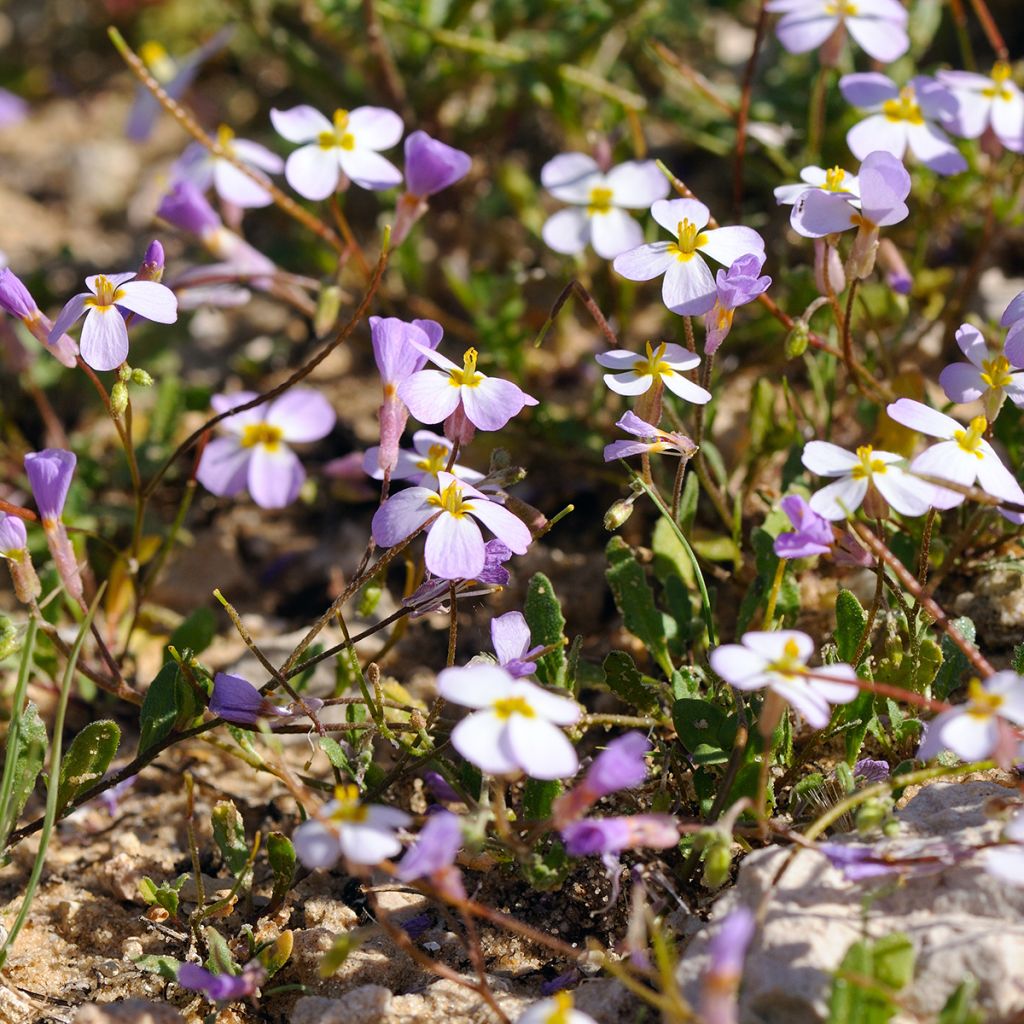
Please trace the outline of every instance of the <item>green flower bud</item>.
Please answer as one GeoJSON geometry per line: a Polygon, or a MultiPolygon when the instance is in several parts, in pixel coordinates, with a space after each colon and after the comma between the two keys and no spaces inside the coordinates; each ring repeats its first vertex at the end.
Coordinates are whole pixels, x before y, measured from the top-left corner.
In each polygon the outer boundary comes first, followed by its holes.
{"type": "Polygon", "coordinates": [[[786,357],[792,359],[803,355],[809,345],[809,326],[804,320],[796,319],[786,339],[785,346],[786,357]]]}
{"type": "Polygon", "coordinates": [[[113,414],[118,417],[124,415],[128,402],[128,390],[126,385],[123,380],[118,380],[111,389],[110,396],[110,401],[113,414]]]}
{"type": "Polygon", "coordinates": [[[856,826],[859,833],[865,834],[883,827],[889,817],[892,807],[892,801],[887,798],[875,798],[865,802],[859,809],[856,816],[856,826]]]}
{"type": "Polygon", "coordinates": [[[131,379],[132,371],[131,367],[125,361],[118,369],[118,379],[126,383],[131,379]]]}
{"type": "Polygon", "coordinates": [[[609,531],[614,531],[623,525],[632,514],[635,496],[616,501],[604,514],[604,528],[609,531]]]}
{"type": "Polygon", "coordinates": [[[147,388],[153,386],[153,378],[149,373],[141,369],[135,368],[131,373],[131,382],[137,386],[147,388]]]}
{"type": "Polygon", "coordinates": [[[706,848],[703,855],[703,867],[702,884],[708,888],[715,889],[720,888],[730,877],[732,861],[730,843],[724,836],[706,848]]]}

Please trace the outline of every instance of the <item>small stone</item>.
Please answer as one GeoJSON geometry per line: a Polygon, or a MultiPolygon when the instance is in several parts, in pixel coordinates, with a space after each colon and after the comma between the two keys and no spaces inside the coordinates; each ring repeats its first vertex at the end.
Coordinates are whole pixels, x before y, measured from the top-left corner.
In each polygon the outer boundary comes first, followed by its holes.
{"type": "Polygon", "coordinates": [[[327,998],[316,996],[301,997],[296,1003],[289,1016],[289,1024],[377,1024],[384,1021],[389,1013],[392,1001],[392,992],[382,986],[369,984],[354,988],[340,998],[327,998]]]}
{"type": "Polygon", "coordinates": [[[73,1019],[74,1024],[184,1024],[184,1019],[174,1007],[167,1004],[161,1004],[139,999],[129,999],[104,1004],[88,1003],[81,1006],[73,1019]]]}

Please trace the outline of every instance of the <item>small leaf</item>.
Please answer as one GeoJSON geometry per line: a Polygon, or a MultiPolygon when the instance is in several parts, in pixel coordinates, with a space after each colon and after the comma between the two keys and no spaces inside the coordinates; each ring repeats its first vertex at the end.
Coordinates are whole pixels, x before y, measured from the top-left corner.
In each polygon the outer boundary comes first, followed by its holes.
{"type": "Polygon", "coordinates": [[[561,793],[564,787],[558,780],[546,781],[531,778],[526,781],[523,790],[523,812],[525,819],[533,821],[541,821],[550,817],[552,804],[561,793]]]}
{"type": "Polygon", "coordinates": [[[943,1007],[937,1019],[936,1024],[984,1024],[984,1015],[977,1006],[975,998],[979,987],[978,981],[972,976],[968,975],[957,987],[949,997],[943,1007]]]}
{"type": "Polygon", "coordinates": [[[294,938],[292,930],[286,930],[280,934],[275,941],[262,949],[259,954],[258,959],[267,972],[268,977],[273,977],[289,960],[292,952],[294,938]]]}
{"type": "Polygon", "coordinates": [[[553,646],[555,648],[537,660],[537,676],[545,685],[566,689],[566,655],[562,646],[565,623],[560,604],[550,579],[542,573],[536,573],[530,579],[524,604],[524,614],[530,629],[531,641],[534,645],[553,646]]]}
{"type": "Polygon", "coordinates": [[[204,933],[209,951],[209,956],[206,962],[207,969],[216,974],[223,974],[236,975],[240,973],[240,968],[232,955],[227,943],[223,936],[214,928],[209,926],[204,929],[204,933]]]}
{"type": "Polygon", "coordinates": [[[13,782],[7,822],[4,825],[3,837],[7,836],[18,820],[35,786],[36,780],[43,767],[48,744],[45,725],[40,718],[35,704],[30,701],[11,728],[17,727],[19,731],[19,743],[17,755],[13,768],[13,782]]]}
{"type": "Polygon", "coordinates": [[[237,879],[245,869],[249,858],[249,851],[246,840],[243,819],[231,800],[223,800],[215,805],[211,814],[213,837],[232,876],[237,879]]]}
{"type": "Polygon", "coordinates": [[[608,563],[606,577],[618,608],[623,617],[625,627],[642,641],[667,677],[672,677],[673,667],[665,634],[663,617],[655,604],[653,592],[647,581],[643,567],[637,562],[633,552],[623,539],[616,536],[611,539],[606,548],[608,563]]]}
{"type": "Polygon", "coordinates": [[[173,662],[168,662],[161,669],[150,685],[146,692],[140,712],[140,735],[137,753],[142,754],[165,739],[173,729],[179,713],[179,700],[184,702],[184,695],[178,692],[183,688],[191,695],[191,690],[180,677],[178,666],[173,662]]]}
{"type": "Polygon", "coordinates": [[[167,980],[176,981],[181,962],[171,956],[154,954],[146,954],[132,961],[139,970],[149,973],[155,973],[167,980]]]}
{"type": "Polygon", "coordinates": [[[355,774],[345,753],[339,742],[332,737],[322,735],[319,739],[320,746],[333,767],[345,772],[351,777],[355,774]]]}
{"type": "Polygon", "coordinates": [[[73,800],[77,794],[102,778],[117,752],[121,734],[120,729],[114,721],[100,720],[89,724],[75,737],[61,762],[59,776],[57,801],[58,817],[73,800]]]}
{"type": "Polygon", "coordinates": [[[606,656],[603,665],[606,683],[609,689],[626,704],[644,713],[656,712],[659,707],[659,694],[653,680],[643,676],[636,667],[630,655],[622,651],[613,651],[606,656]]]}
{"type": "Polygon", "coordinates": [[[887,1024],[895,1015],[897,1007],[893,997],[909,984],[913,975],[915,952],[910,939],[904,933],[894,933],[872,942],[865,940],[853,944],[844,957],[834,977],[830,998],[828,1024],[887,1024]]]}
{"type": "Polygon", "coordinates": [[[319,970],[320,977],[324,979],[332,977],[340,968],[352,953],[356,950],[376,932],[377,927],[355,928],[338,935],[320,961],[319,970]]]}
{"type": "Polygon", "coordinates": [[[273,888],[269,906],[264,913],[269,916],[281,907],[294,880],[296,869],[296,856],[293,843],[280,832],[271,832],[267,838],[267,858],[273,873],[273,888]]]}
{"type": "MultiPolygon", "coordinates": [[[[944,700],[960,685],[964,672],[968,666],[967,659],[954,642],[947,636],[943,636],[941,644],[942,663],[934,680],[933,693],[936,699],[944,700]]],[[[952,620],[952,627],[970,643],[974,643],[976,638],[976,628],[970,617],[962,616],[952,620]]]]}
{"type": "Polygon", "coordinates": [[[850,590],[840,589],[835,603],[836,621],[835,641],[840,661],[848,663],[852,663],[865,628],[867,624],[867,614],[856,597],[850,590]]]}
{"type": "Polygon", "coordinates": [[[187,649],[191,651],[193,655],[200,653],[210,646],[216,634],[217,621],[212,609],[202,607],[197,609],[184,620],[174,631],[168,641],[168,645],[180,651],[187,649]]]}

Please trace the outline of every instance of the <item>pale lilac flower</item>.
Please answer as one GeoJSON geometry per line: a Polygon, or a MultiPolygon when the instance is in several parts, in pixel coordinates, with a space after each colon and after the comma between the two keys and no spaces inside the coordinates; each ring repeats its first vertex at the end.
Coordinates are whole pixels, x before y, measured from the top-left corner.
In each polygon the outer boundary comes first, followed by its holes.
{"type": "Polygon", "coordinates": [[[0,88],[0,128],[19,124],[25,120],[29,111],[29,104],[22,98],[6,89],[0,88]]]}
{"type": "Polygon", "coordinates": [[[187,180],[204,193],[212,186],[223,200],[240,208],[256,208],[268,206],[273,202],[272,196],[265,186],[270,184],[267,174],[279,174],[285,165],[281,158],[262,145],[252,141],[238,138],[228,126],[220,125],[216,139],[217,148],[227,156],[216,155],[199,143],[192,143],[185,151],[172,168],[172,184],[187,180]],[[227,155],[243,164],[256,176],[256,181],[236,166],[227,155]]]}
{"type": "Polygon", "coordinates": [[[1021,365],[1024,360],[1024,290],[1010,301],[1001,317],[1001,326],[1009,328],[1004,344],[1004,351],[1014,365],[1021,365]]]}
{"type": "Polygon", "coordinates": [[[461,755],[488,775],[503,776],[524,773],[531,777],[544,780],[567,778],[577,771],[578,761],[575,749],[558,726],[574,725],[583,713],[576,702],[564,696],[559,696],[525,679],[517,679],[500,666],[479,664],[444,669],[438,676],[438,693],[447,700],[476,710],[457,724],[451,735],[452,744],[461,755]]]}
{"type": "Polygon", "coordinates": [[[888,762],[876,759],[864,758],[859,760],[854,764],[852,772],[854,779],[871,784],[882,782],[890,777],[891,771],[888,762]]]}
{"type": "Polygon", "coordinates": [[[584,820],[571,823],[560,829],[567,853],[574,858],[598,854],[616,854],[626,849],[646,848],[667,849],[676,846],[679,840],[679,832],[677,820],[668,814],[650,814],[584,820]]]}
{"type": "Polygon", "coordinates": [[[214,974],[197,964],[185,963],[178,968],[177,981],[182,987],[206,993],[207,997],[212,1001],[233,1001],[253,995],[266,980],[266,970],[255,961],[245,967],[240,975],[222,974],[214,974]]]}
{"type": "Polygon", "coordinates": [[[765,10],[783,15],[775,29],[781,43],[790,53],[801,53],[823,48],[825,43],[845,28],[861,48],[870,56],[884,63],[892,62],[905,53],[910,46],[907,32],[908,12],[898,0],[769,0],[765,10]]]}
{"type": "Polygon", "coordinates": [[[633,731],[616,738],[594,759],[581,782],[555,800],[552,810],[554,826],[560,829],[575,819],[580,817],[601,798],[614,792],[639,785],[646,779],[647,771],[645,756],[651,747],[650,741],[640,733],[633,731]]]}
{"type": "Polygon", "coordinates": [[[940,71],[936,77],[951,90],[958,102],[958,109],[946,125],[956,135],[971,139],[981,137],[989,127],[1005,148],[1015,152],[1024,152],[1024,95],[1013,80],[1011,65],[999,60],[988,76],[966,71],[940,71]]]}
{"type": "Polygon", "coordinates": [[[411,487],[389,497],[377,511],[372,520],[372,536],[381,547],[391,547],[406,539],[431,519],[424,552],[426,568],[436,576],[447,580],[478,579],[486,563],[484,540],[475,519],[482,523],[516,554],[524,554],[532,540],[529,529],[518,517],[467,483],[458,480],[451,474],[443,471],[438,474],[438,490],[421,487],[411,487]]]}
{"type": "MultiPolygon", "coordinates": [[[[438,484],[438,472],[449,471],[458,479],[474,484],[485,478],[484,474],[457,463],[447,469],[453,445],[448,439],[429,430],[419,430],[412,435],[412,450],[399,448],[394,468],[390,475],[390,480],[410,480],[421,486],[436,488],[438,484]]],[[[362,461],[364,471],[374,479],[383,480],[385,471],[380,468],[381,448],[375,445],[365,451],[362,461]]]]}
{"type": "Polygon", "coordinates": [[[804,466],[818,475],[838,479],[813,495],[809,503],[810,509],[826,519],[835,521],[848,518],[859,508],[872,486],[897,511],[906,516],[922,516],[934,503],[936,489],[896,465],[904,458],[894,453],[874,449],[871,445],[859,446],[854,454],[830,442],[810,441],[805,446],[802,457],[804,466]]]}
{"type": "Polygon", "coordinates": [[[779,205],[794,205],[800,197],[809,191],[821,191],[831,194],[841,194],[854,206],[859,205],[860,188],[857,176],[846,171],[837,165],[827,169],[811,164],[800,171],[801,183],[779,186],[774,189],[774,195],[779,205]]]}
{"type": "Polygon", "coordinates": [[[376,364],[382,381],[383,397],[379,412],[381,444],[377,452],[381,478],[389,470],[394,473],[399,457],[399,442],[408,418],[408,408],[398,394],[399,387],[414,374],[423,370],[427,360],[424,350],[435,350],[443,337],[443,329],[437,322],[425,319],[408,322],[392,317],[370,317],[371,340],[376,364]]]}
{"type": "Polygon", "coordinates": [[[880,857],[874,847],[865,845],[829,842],[819,842],[815,848],[828,858],[833,867],[841,871],[847,881],[858,882],[873,878],[904,873],[906,869],[897,861],[891,861],[880,857]]]}
{"type": "Polygon", "coordinates": [[[543,649],[543,645],[531,646],[531,635],[530,628],[523,614],[517,611],[511,611],[492,619],[490,631],[492,643],[499,665],[515,678],[530,676],[536,672],[536,659],[543,649]]]}
{"type": "Polygon", "coordinates": [[[967,703],[942,712],[926,724],[918,754],[919,759],[928,760],[944,750],[951,750],[966,762],[985,760],[996,753],[1003,744],[1011,723],[1017,726],[1024,726],[1024,680],[1013,671],[1005,670],[994,674],[982,682],[973,678],[969,684],[967,703]]]}
{"type": "Polygon", "coordinates": [[[458,816],[448,811],[440,811],[431,815],[419,835],[416,842],[404,855],[397,868],[396,877],[405,882],[411,882],[421,878],[426,878],[448,895],[458,898],[466,898],[460,873],[454,865],[456,857],[463,843],[462,829],[458,816]]]}
{"type": "Polygon", "coordinates": [[[662,342],[656,349],[647,341],[645,356],[623,349],[606,351],[597,355],[596,360],[602,366],[615,371],[604,375],[605,384],[619,395],[634,396],[643,394],[661,382],[673,393],[688,402],[704,405],[713,397],[707,390],[682,375],[700,364],[700,357],[678,345],[662,342]]]}
{"type": "Polygon", "coordinates": [[[646,452],[652,454],[674,454],[686,459],[693,457],[698,447],[685,435],[664,431],[643,420],[631,411],[627,411],[617,422],[616,426],[638,438],[639,441],[617,440],[604,447],[604,461],[611,461],[632,456],[646,452]]]}
{"type": "Polygon", "coordinates": [[[556,199],[573,205],[552,215],[544,224],[542,234],[545,243],[557,252],[569,255],[581,254],[589,242],[600,257],[610,260],[643,243],[643,230],[626,210],[649,209],[655,201],[665,199],[671,186],[654,161],[628,161],[604,173],[593,158],[583,153],[574,152],[559,155],[547,162],[541,170],[541,183],[556,199]]]}
{"type": "MultiPolygon", "coordinates": [[[[1024,506],[1024,492],[1012,473],[1003,464],[989,442],[983,439],[989,424],[984,416],[975,417],[966,429],[953,418],[911,399],[903,398],[887,406],[887,413],[896,422],[930,436],[941,438],[941,443],[933,445],[915,458],[910,467],[911,471],[946,480],[965,486],[976,485],[994,497],[1024,506]]],[[[932,503],[938,508],[949,508],[960,504],[966,499],[963,494],[936,486],[932,503]]]]}
{"type": "MultiPolygon", "coordinates": [[[[333,430],[336,416],[328,401],[314,389],[294,388],[271,402],[227,417],[221,425],[228,435],[209,442],[203,452],[196,475],[200,483],[217,496],[231,497],[247,489],[255,502],[263,508],[281,508],[295,501],[306,475],[298,457],[288,445],[320,440],[333,430]]],[[[255,392],[244,391],[231,395],[213,395],[211,404],[218,415],[258,398],[255,392]]]]}
{"type": "Polygon", "coordinates": [[[23,520],[18,516],[0,512],[0,557],[8,559],[14,559],[27,549],[27,531],[23,520]]]}
{"type": "Polygon", "coordinates": [[[996,417],[1006,395],[1018,407],[1024,406],[1024,370],[1012,364],[1004,354],[990,351],[982,334],[977,328],[965,323],[956,331],[956,342],[968,361],[951,364],[943,369],[938,380],[949,399],[959,404],[984,400],[986,417],[991,423],[996,417]]]}
{"type": "Polygon", "coordinates": [[[0,269],[0,307],[11,316],[21,321],[30,332],[66,367],[75,367],[77,359],[78,346],[67,334],[63,334],[51,342],[50,337],[53,326],[50,320],[42,314],[33,298],[21,280],[6,266],[0,269]]]}
{"type": "Polygon", "coordinates": [[[772,632],[753,631],[745,633],[740,644],[723,645],[712,651],[709,658],[712,669],[723,679],[740,690],[757,690],[767,687],[790,703],[813,728],[825,728],[831,717],[831,704],[847,704],[859,694],[857,686],[841,680],[857,678],[854,668],[846,664],[831,664],[820,669],[808,669],[806,665],[815,648],[813,640],[806,633],[790,630],[772,632]],[[816,679],[814,672],[829,677],[816,679]]]}
{"type": "Polygon", "coordinates": [[[285,168],[286,179],[294,190],[307,199],[322,200],[334,193],[343,181],[343,175],[362,188],[373,190],[384,190],[398,185],[402,180],[401,172],[378,152],[395,146],[402,136],[403,124],[398,114],[384,108],[365,106],[350,110],[336,109],[331,120],[311,106],[300,105],[287,110],[272,109],[270,115],[275,131],[291,143],[306,143],[289,155],[285,168]]]}
{"type": "Polygon", "coordinates": [[[460,181],[469,171],[473,160],[468,154],[431,137],[424,131],[418,130],[408,135],[404,143],[406,190],[399,198],[392,235],[392,244],[400,244],[414,225],[428,211],[428,198],[460,181]]]}
{"type": "Polygon", "coordinates": [[[712,308],[717,293],[714,279],[704,256],[729,267],[741,257],[753,253],[764,253],[764,241],[755,230],[742,226],[735,226],[704,230],[710,219],[710,212],[704,204],[692,199],[657,200],[650,209],[657,223],[675,235],[675,241],[641,245],[616,257],[613,264],[615,270],[629,280],[644,281],[663,276],[662,297],[668,309],[680,315],[702,315],[712,308]]]}
{"type": "Polygon", "coordinates": [[[956,113],[957,101],[943,84],[924,76],[917,76],[900,89],[888,76],[877,72],[848,74],[840,80],[840,89],[848,104],[869,111],[869,116],[849,130],[846,143],[857,158],[863,160],[873,151],[885,151],[902,161],[908,148],[921,163],[940,174],[947,175],[959,173],[967,169],[967,162],[940,126],[956,113]]]}
{"type": "Polygon", "coordinates": [[[269,716],[288,717],[291,713],[287,707],[274,705],[261,694],[258,689],[244,678],[221,672],[215,674],[213,690],[208,706],[211,713],[226,721],[238,724],[256,725],[261,718],[269,716]]]}
{"type": "Polygon", "coordinates": [[[719,269],[716,274],[716,297],[714,306],[705,316],[706,339],[705,344],[705,354],[711,356],[726,338],[732,327],[735,310],[740,306],[753,301],[768,289],[772,282],[771,276],[760,275],[765,259],[764,253],[753,253],[740,257],[726,270],[719,269]]]}
{"type": "Polygon", "coordinates": [[[27,546],[27,532],[24,522],[20,517],[0,512],[0,558],[7,562],[17,599],[24,604],[30,604],[41,592],[41,585],[35,572],[27,546]]]}
{"type": "Polygon", "coordinates": [[[159,323],[170,324],[177,320],[177,300],[169,288],[154,281],[132,280],[137,277],[134,271],[109,275],[94,275],[84,279],[89,292],[76,294],[67,302],[49,334],[51,343],[55,342],[85,313],[85,319],[81,333],[80,346],[82,359],[95,370],[113,370],[127,359],[129,347],[128,331],[122,311],[127,311],[159,323]]]}
{"type": "Polygon", "coordinates": [[[774,553],[780,558],[793,559],[810,557],[829,553],[834,542],[833,530],[828,520],[814,511],[805,499],[798,495],[789,495],[782,499],[780,505],[794,527],[794,532],[780,533],[775,539],[773,547],[774,553]]]}
{"type": "Polygon", "coordinates": [[[982,865],[987,872],[1003,881],[1019,886],[1024,885],[1024,812],[1018,811],[1005,827],[1002,836],[1003,842],[998,845],[986,848],[980,854],[982,865]]]}
{"type": "Polygon", "coordinates": [[[77,461],[74,453],[61,449],[46,449],[40,452],[26,453],[24,460],[25,470],[38,508],[47,543],[59,575],[70,595],[80,603],[83,599],[84,589],[73,547],[61,518],[77,461]]]}
{"type": "Polygon", "coordinates": [[[720,924],[709,944],[707,966],[702,974],[699,1010],[702,1024],[737,1024],[739,1019],[737,1000],[747,950],[755,932],[756,926],[754,914],[745,907],[739,906],[731,911],[720,924]]]}
{"type": "Polygon", "coordinates": [[[516,1024],[598,1024],[591,1016],[573,1008],[573,999],[571,993],[562,991],[557,993],[551,998],[545,999],[529,1007],[518,1019],[516,1024]]]}
{"type": "Polygon", "coordinates": [[[464,444],[471,440],[474,427],[488,432],[501,429],[526,406],[537,405],[537,400],[509,381],[484,375],[477,370],[478,351],[473,347],[466,350],[462,367],[429,348],[417,345],[424,356],[441,369],[422,369],[406,378],[398,388],[398,396],[417,420],[429,424],[445,421],[445,436],[464,444]]]}
{"type": "Polygon", "coordinates": [[[340,857],[353,864],[374,865],[398,854],[402,847],[395,830],[408,826],[411,819],[402,811],[381,805],[361,803],[356,785],[336,787],[334,800],[325,805],[319,817],[310,819],[298,826],[293,835],[293,842],[298,859],[308,868],[331,868],[340,857]]]}
{"type": "MultiPolygon", "coordinates": [[[[163,45],[155,41],[148,41],[139,46],[138,55],[155,79],[172,99],[180,99],[196,78],[203,63],[215,55],[226,46],[234,32],[234,28],[230,26],[220,30],[205,43],[178,60],[170,57],[163,45]]],[[[140,85],[136,91],[126,128],[126,136],[136,142],[144,142],[150,135],[154,124],[162,109],[159,102],[148,89],[140,85]]]]}

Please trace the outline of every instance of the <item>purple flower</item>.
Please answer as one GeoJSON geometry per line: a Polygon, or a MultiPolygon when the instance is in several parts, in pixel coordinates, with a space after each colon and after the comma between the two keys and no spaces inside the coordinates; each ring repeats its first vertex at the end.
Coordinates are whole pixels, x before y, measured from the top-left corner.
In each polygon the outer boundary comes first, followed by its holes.
{"type": "Polygon", "coordinates": [[[530,648],[531,635],[529,626],[523,614],[517,611],[512,611],[492,619],[490,632],[492,643],[500,666],[515,677],[523,677],[533,675],[536,670],[536,658],[543,649],[543,645],[530,648]]]}
{"type": "Polygon", "coordinates": [[[27,548],[27,532],[23,520],[18,516],[0,513],[0,557],[11,559],[19,556],[27,548]]]}
{"type": "Polygon", "coordinates": [[[890,768],[887,761],[865,758],[857,761],[853,767],[853,774],[854,778],[870,784],[882,782],[890,778],[890,768]]]}
{"type": "Polygon", "coordinates": [[[256,208],[270,205],[273,201],[271,194],[260,182],[270,183],[265,173],[280,173],[285,165],[281,158],[262,145],[248,140],[236,138],[233,131],[226,125],[220,125],[216,140],[218,149],[244,164],[260,181],[255,181],[223,156],[215,154],[199,143],[193,143],[185,151],[172,168],[172,182],[189,181],[205,193],[212,185],[223,200],[243,208],[256,208]]]}
{"type": "Polygon", "coordinates": [[[26,472],[44,527],[49,523],[55,523],[60,520],[77,463],[74,453],[61,449],[46,449],[40,452],[27,453],[24,460],[26,472]]]}
{"type": "Polygon", "coordinates": [[[794,559],[826,554],[830,551],[834,540],[832,528],[829,522],[813,510],[805,499],[798,495],[790,495],[782,499],[781,506],[793,525],[795,532],[787,532],[778,535],[774,542],[774,552],[779,558],[794,559]]]}
{"type": "Polygon", "coordinates": [[[410,134],[404,142],[405,164],[405,173],[407,193],[421,199],[425,199],[453,185],[467,175],[473,162],[468,154],[431,137],[425,131],[419,130],[410,134]]]}
{"type": "Polygon", "coordinates": [[[399,442],[408,418],[408,407],[399,395],[399,388],[414,374],[424,369],[427,359],[424,350],[435,350],[443,337],[443,329],[437,322],[423,319],[407,322],[397,318],[370,317],[371,340],[375,361],[382,380],[383,400],[379,412],[381,442],[378,454],[379,468],[386,473],[397,466],[399,454],[399,442]]]}
{"type": "Polygon", "coordinates": [[[619,428],[639,438],[639,441],[618,440],[604,447],[604,460],[607,462],[640,454],[644,452],[655,453],[676,454],[685,459],[691,458],[696,452],[697,446],[685,435],[663,431],[642,419],[631,411],[627,411],[616,423],[619,428]]]}
{"type": "Polygon", "coordinates": [[[452,866],[464,840],[458,816],[448,811],[442,811],[431,816],[419,834],[416,844],[407,851],[398,866],[396,876],[403,881],[410,882],[420,878],[429,877],[452,866]]]}
{"type": "MultiPolygon", "coordinates": [[[[513,552],[504,542],[493,538],[484,544],[485,558],[484,567],[473,580],[457,584],[456,591],[460,597],[469,597],[491,593],[495,587],[506,587],[512,578],[503,564],[511,558],[513,552]],[[483,584],[482,589],[474,584],[483,584]]],[[[447,603],[450,593],[450,580],[435,577],[428,573],[428,577],[413,594],[403,600],[403,605],[414,609],[410,616],[416,618],[435,611],[447,611],[447,603]]]]}
{"type": "Polygon", "coordinates": [[[147,248],[139,274],[139,280],[145,280],[160,281],[165,267],[165,250],[160,240],[153,240],[147,248]]]}
{"type": "Polygon", "coordinates": [[[28,330],[65,366],[75,367],[78,346],[71,338],[64,334],[51,343],[50,336],[52,324],[40,311],[35,301],[21,280],[9,268],[3,267],[0,271],[0,306],[10,315],[21,320],[28,330]]]}
{"type": "Polygon", "coordinates": [[[444,777],[435,771],[426,771],[423,776],[423,780],[434,799],[442,803],[459,803],[462,799],[444,777]]]}
{"type": "Polygon", "coordinates": [[[267,700],[256,687],[242,677],[219,672],[215,675],[213,691],[208,705],[211,713],[226,721],[238,724],[256,725],[260,719],[269,715],[283,717],[288,717],[291,713],[288,708],[274,705],[267,700]]]}
{"type": "Polygon", "coordinates": [[[183,180],[176,183],[162,199],[157,210],[157,216],[165,220],[174,226],[202,238],[222,228],[222,222],[199,188],[190,181],[183,180]]]}
{"type": "Polygon", "coordinates": [[[887,861],[881,857],[872,846],[827,842],[819,842],[816,849],[827,857],[833,866],[842,872],[847,881],[857,882],[876,877],[904,873],[907,869],[897,861],[887,861]]]}
{"type": "Polygon", "coordinates": [[[960,326],[955,335],[958,346],[968,361],[949,364],[942,371],[938,380],[948,398],[955,403],[965,403],[984,399],[986,419],[990,422],[997,417],[1004,396],[1008,396],[1017,407],[1024,406],[1024,371],[1002,353],[990,351],[983,335],[977,328],[965,323],[960,326]]]}
{"type": "Polygon", "coordinates": [[[908,148],[921,163],[940,174],[947,175],[959,173],[967,169],[967,162],[939,125],[951,119],[957,109],[957,100],[943,84],[924,76],[917,76],[900,89],[887,75],[876,72],[846,74],[839,82],[843,96],[851,105],[869,111],[870,116],[857,124],[847,133],[847,144],[855,156],[862,160],[873,151],[885,151],[902,160],[908,148]]]}
{"type": "Polygon", "coordinates": [[[166,324],[174,323],[177,318],[177,300],[169,288],[154,281],[131,280],[137,276],[133,271],[110,275],[94,275],[85,279],[89,292],[76,294],[66,304],[50,332],[49,338],[51,344],[61,337],[84,313],[86,318],[81,333],[81,354],[84,361],[95,370],[112,370],[121,365],[128,356],[128,331],[122,311],[126,310],[153,321],[166,324]]]}
{"type": "Polygon", "coordinates": [[[585,776],[585,785],[599,797],[624,789],[639,785],[648,777],[645,755],[651,748],[651,742],[639,732],[633,731],[616,738],[594,759],[585,776]]]}
{"type": "Polygon", "coordinates": [[[679,836],[677,821],[672,816],[664,814],[643,814],[634,816],[593,819],[570,823],[560,831],[569,856],[579,857],[597,854],[617,853],[625,849],[646,848],[665,849],[673,847],[678,843],[679,836]]]}
{"type": "MultiPolygon", "coordinates": [[[[247,489],[256,503],[264,508],[281,508],[295,500],[306,475],[301,463],[288,444],[310,442],[323,438],[334,428],[336,416],[328,401],[318,392],[311,389],[295,388],[273,401],[228,417],[223,424],[229,436],[215,439],[206,446],[197,469],[197,479],[211,492],[220,496],[233,496],[247,489]]],[[[255,392],[241,392],[230,396],[214,395],[210,403],[218,414],[256,399],[255,392]]]]}
{"type": "Polygon", "coordinates": [[[478,579],[485,566],[486,554],[483,538],[475,519],[480,521],[516,554],[524,554],[532,540],[531,532],[520,519],[470,485],[459,481],[451,474],[443,472],[439,475],[439,492],[423,487],[413,487],[391,496],[376,512],[372,521],[372,534],[381,547],[391,547],[406,539],[431,519],[425,547],[425,566],[434,575],[446,580],[478,579]]]}
{"type": "Polygon", "coordinates": [[[247,966],[240,975],[222,974],[214,974],[199,965],[188,963],[182,964],[178,970],[177,981],[182,987],[205,992],[211,1001],[231,1001],[247,997],[255,993],[266,979],[266,971],[256,962],[247,966]]]}
{"type": "Polygon", "coordinates": [[[29,105],[24,99],[5,89],[0,88],[0,127],[4,127],[19,124],[28,116],[29,105]]]}
{"type": "Polygon", "coordinates": [[[705,354],[712,355],[725,339],[731,329],[735,309],[754,300],[771,285],[772,277],[759,275],[765,260],[764,253],[753,253],[740,257],[726,270],[718,269],[716,276],[717,295],[714,306],[705,316],[706,339],[705,354]]]}
{"type": "Polygon", "coordinates": [[[427,359],[441,369],[422,369],[408,376],[398,388],[398,395],[415,418],[428,425],[446,420],[445,435],[464,444],[472,439],[473,427],[487,431],[499,430],[525,406],[538,404],[536,399],[528,395],[512,382],[487,376],[477,371],[477,349],[465,350],[463,368],[428,347],[418,346],[427,359]]]}
{"type": "Polygon", "coordinates": [[[17,516],[0,513],[0,558],[7,562],[17,599],[24,604],[32,604],[33,600],[41,594],[41,586],[33,566],[27,547],[27,532],[24,522],[17,516]]]}
{"type": "MultiPolygon", "coordinates": [[[[886,274],[886,283],[897,295],[909,295],[913,288],[913,277],[903,257],[898,249],[890,239],[886,238],[880,240],[878,251],[878,260],[886,274]]],[[[821,240],[816,240],[817,243],[822,244],[821,240]]]]}
{"type": "Polygon", "coordinates": [[[870,56],[884,63],[893,62],[909,49],[909,38],[907,33],[908,13],[899,0],[859,0],[855,3],[844,0],[770,0],[765,10],[783,14],[775,30],[783,47],[791,53],[802,53],[823,48],[830,39],[842,41],[841,29],[845,28],[857,43],[870,56]]]}
{"type": "Polygon", "coordinates": [[[735,1024],[738,1019],[736,1001],[747,949],[754,934],[756,925],[753,913],[745,907],[737,907],[727,915],[711,940],[708,949],[709,961],[701,979],[700,1017],[704,1024],[735,1024]]]}

